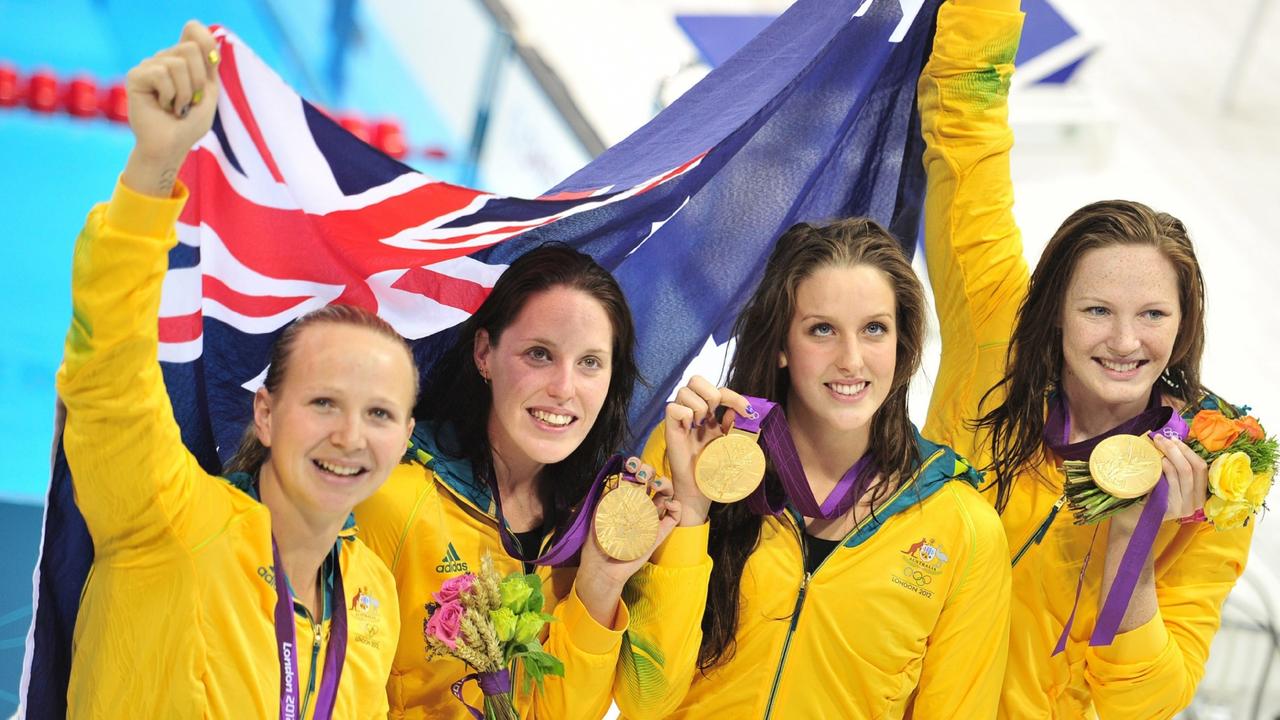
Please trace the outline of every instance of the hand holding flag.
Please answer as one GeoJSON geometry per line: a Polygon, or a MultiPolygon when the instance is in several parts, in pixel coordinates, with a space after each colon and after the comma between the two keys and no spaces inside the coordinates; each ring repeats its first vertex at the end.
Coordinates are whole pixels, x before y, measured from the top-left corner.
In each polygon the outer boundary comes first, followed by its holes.
{"type": "Polygon", "coordinates": [[[124,184],[140,193],[166,197],[171,193],[178,172],[191,149],[212,127],[219,87],[217,72],[218,53],[216,42],[208,29],[194,19],[185,24],[179,43],[144,60],[128,72],[126,79],[129,124],[135,136],[135,144],[122,175],[124,184]]]}

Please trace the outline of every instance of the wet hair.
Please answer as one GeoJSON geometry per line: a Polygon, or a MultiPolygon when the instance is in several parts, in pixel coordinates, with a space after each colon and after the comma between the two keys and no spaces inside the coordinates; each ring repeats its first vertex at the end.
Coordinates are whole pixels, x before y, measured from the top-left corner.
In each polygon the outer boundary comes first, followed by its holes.
{"type": "Polygon", "coordinates": [[[1061,225],[1044,250],[1029,283],[1027,295],[1019,309],[1006,355],[1006,369],[1002,379],[985,393],[980,407],[997,398],[1001,403],[979,417],[974,426],[989,432],[992,461],[987,474],[997,486],[997,510],[1005,509],[1015,476],[1040,463],[1043,457],[1043,431],[1046,419],[1046,398],[1058,385],[1063,367],[1062,320],[1067,291],[1082,255],[1097,248],[1120,246],[1152,246],[1171,262],[1178,279],[1181,319],[1170,360],[1156,384],[1162,392],[1185,400],[1197,399],[1204,393],[1199,373],[1205,338],[1204,319],[1205,290],[1202,274],[1185,226],[1176,218],[1133,201],[1113,200],[1093,203],[1074,212],[1061,225]]]}
{"type": "MultiPolygon", "coordinates": [[[[418,390],[418,373],[413,354],[408,344],[389,323],[372,312],[355,306],[343,304],[330,304],[306,314],[289,324],[272,345],[269,364],[263,385],[270,394],[275,395],[285,381],[294,349],[301,335],[310,327],[321,325],[342,325],[368,329],[392,341],[405,350],[411,364],[415,398],[418,390]]],[[[224,468],[224,474],[241,473],[256,474],[269,457],[269,449],[258,439],[254,422],[250,421],[243,434],[237,450],[224,468]]]]}
{"type": "MultiPolygon", "coordinates": [[[[909,380],[920,366],[925,334],[925,305],[923,287],[897,240],[879,224],[867,218],[852,218],[821,226],[799,223],[781,235],[768,260],[761,281],[734,324],[736,350],[730,366],[728,386],[741,393],[769,398],[785,404],[790,385],[788,369],[778,367],[778,359],[784,350],[801,283],[823,268],[865,266],[878,270],[890,284],[895,298],[896,362],[892,384],[885,399],[872,418],[868,448],[873,448],[882,481],[867,492],[872,503],[888,495],[916,470],[919,464],[915,430],[908,417],[907,395],[909,380]]],[[[732,658],[739,616],[740,584],[746,561],[758,543],[763,518],[752,513],[744,503],[716,504],[711,507],[709,551],[714,563],[702,622],[703,636],[698,663],[703,672],[732,658]]],[[[780,482],[770,463],[765,476],[766,487],[780,492],[780,482]]],[[[859,484],[869,482],[872,478],[859,478],[859,484]]]]}
{"type": "Polygon", "coordinates": [[[491,389],[474,364],[474,339],[480,330],[486,331],[491,345],[499,345],[503,334],[533,297],[558,287],[580,291],[600,304],[609,319],[613,335],[610,382],[601,411],[581,444],[562,461],[543,467],[538,490],[543,497],[555,529],[563,531],[572,509],[584,499],[597,473],[612,454],[628,443],[628,405],[639,374],[635,359],[635,332],[630,310],[622,290],[612,275],[588,256],[560,243],[547,243],[522,255],[503,272],[485,301],[461,327],[452,346],[445,351],[428,376],[414,415],[435,437],[443,454],[472,462],[473,482],[486,488],[493,470],[488,425],[492,404],[491,389]]]}

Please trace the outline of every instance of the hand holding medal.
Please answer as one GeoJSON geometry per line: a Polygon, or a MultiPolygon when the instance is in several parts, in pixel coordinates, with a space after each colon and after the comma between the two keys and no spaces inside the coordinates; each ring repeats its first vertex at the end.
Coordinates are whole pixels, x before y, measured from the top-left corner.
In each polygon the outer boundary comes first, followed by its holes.
{"type": "Polygon", "coordinates": [[[680,519],[682,507],[672,496],[672,483],[665,478],[657,476],[652,467],[631,456],[624,463],[620,456],[614,456],[602,470],[597,481],[604,493],[591,516],[591,529],[581,546],[580,561],[575,581],[575,591],[590,614],[602,625],[611,626],[623,587],[667,538],[680,519]]]}
{"type": "Polygon", "coordinates": [[[1147,435],[1117,433],[1099,441],[1085,459],[1068,457],[1063,464],[1066,496],[1078,524],[1094,524],[1122,513],[1121,524],[1134,524],[1141,500],[1149,494],[1163,475],[1169,483],[1168,507],[1162,519],[1178,519],[1183,522],[1210,521],[1219,529],[1236,528],[1257,512],[1269,488],[1275,462],[1276,444],[1253,418],[1208,398],[1189,424],[1172,412],[1166,425],[1147,435]],[[1219,427],[1227,428],[1228,432],[1212,433],[1219,427]]]}
{"type": "Polygon", "coordinates": [[[718,388],[701,376],[694,376],[685,387],[681,388],[666,409],[665,420],[666,455],[675,487],[675,496],[685,505],[681,524],[696,525],[705,521],[712,501],[725,503],[738,501],[748,496],[759,484],[765,471],[765,458],[754,434],[734,428],[738,418],[760,418],[743,395],[727,388],[718,388]],[[717,420],[717,410],[723,407],[727,409],[717,420]]]}
{"type": "Polygon", "coordinates": [[[655,476],[653,468],[633,457],[627,460],[621,473],[611,474],[605,481],[604,493],[597,507],[594,522],[594,534],[596,542],[606,555],[621,562],[629,562],[649,555],[656,546],[661,518],[659,506],[664,507],[673,494],[670,484],[655,476]]]}

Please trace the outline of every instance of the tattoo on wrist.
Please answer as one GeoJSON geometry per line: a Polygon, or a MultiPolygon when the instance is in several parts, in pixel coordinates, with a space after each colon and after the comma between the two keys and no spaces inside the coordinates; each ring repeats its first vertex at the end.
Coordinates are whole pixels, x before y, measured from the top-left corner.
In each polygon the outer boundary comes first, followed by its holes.
{"type": "Polygon", "coordinates": [[[174,167],[166,168],[161,174],[156,188],[160,194],[166,196],[171,195],[174,187],[176,183],[176,179],[178,168],[174,167]]]}

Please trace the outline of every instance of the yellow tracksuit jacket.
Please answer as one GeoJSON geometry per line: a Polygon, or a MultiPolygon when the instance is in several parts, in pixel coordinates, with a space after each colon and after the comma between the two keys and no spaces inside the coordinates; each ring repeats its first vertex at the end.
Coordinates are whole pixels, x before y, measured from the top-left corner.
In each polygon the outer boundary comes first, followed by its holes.
{"type": "MultiPolygon", "coordinates": [[[[982,468],[990,459],[989,440],[970,431],[967,421],[975,417],[982,394],[1000,379],[1014,319],[1030,277],[1012,212],[1013,196],[1008,163],[1013,136],[1008,126],[1006,100],[1021,23],[1017,0],[985,0],[983,9],[948,3],[941,10],[932,56],[921,79],[919,98],[927,150],[926,254],[942,333],[942,359],[924,433],[952,445],[982,468]]],[[[1135,719],[1169,718],[1188,704],[1204,669],[1210,642],[1219,625],[1221,604],[1243,570],[1252,528],[1219,533],[1207,524],[1164,523],[1153,550],[1159,611],[1147,624],[1118,636],[1110,647],[1087,647],[1097,614],[1108,524],[1099,528],[1069,643],[1062,655],[1050,656],[1073,603],[1077,580],[1095,528],[1073,526],[1070,513],[1061,512],[1040,546],[1029,551],[1014,569],[1011,644],[999,716],[1012,719],[1093,717],[1135,719]]],[[[1012,549],[1023,545],[1061,494],[1062,479],[1055,467],[1048,463],[1018,480],[1002,520],[1012,549]]]]}
{"type": "MultiPolygon", "coordinates": [[[[247,492],[203,471],[182,443],[157,361],[157,319],[168,250],[176,244],[174,225],[187,196],[180,185],[171,199],[148,198],[118,184],[111,202],[93,209],[76,244],[72,274],[73,318],[56,387],[68,411],[62,442],[73,474],[75,496],[94,543],[95,557],[84,591],[74,634],[68,717],[77,718],[263,718],[279,716],[280,674],[273,621],[275,601],[270,512],[247,492]]],[[[400,621],[392,578],[383,563],[347,530],[335,546],[347,596],[349,636],[334,718],[372,718],[386,715],[385,680],[389,672],[400,621]]],[[[309,718],[328,646],[329,621],[314,623],[304,609],[295,616],[302,700],[309,718]]]]}
{"type": "MultiPolygon", "coordinates": [[[[747,561],[740,586],[740,613],[734,658],[704,674],[695,671],[706,588],[656,587],[641,573],[628,584],[627,598],[643,597],[653,612],[634,614],[627,638],[642,662],[620,665],[615,701],[626,718],[786,718],[855,720],[861,718],[988,718],[994,715],[1007,650],[1010,576],[1006,542],[998,517],[974,487],[979,477],[954,451],[916,436],[922,466],[875,515],[858,525],[812,574],[806,574],[801,519],[792,512],[765,519],[758,544],[747,561]]],[[[667,470],[664,433],[659,425],[644,451],[645,461],[667,470]]]]}
{"type": "MultiPolygon", "coordinates": [[[[401,464],[381,490],[355,510],[363,539],[392,569],[399,589],[402,627],[387,693],[393,717],[467,720],[470,716],[449,690],[452,683],[470,672],[462,662],[447,657],[428,662],[423,634],[427,603],[446,579],[478,569],[483,552],[489,552],[500,575],[522,570],[522,562],[508,555],[501,544],[493,502],[488,487],[475,481],[469,462],[443,457],[426,434],[416,431],[413,444],[431,456],[428,468],[416,463],[401,464]]],[[[517,679],[517,706],[523,717],[553,720],[597,720],[608,711],[622,637],[631,617],[625,602],[621,604],[613,627],[603,627],[592,618],[573,589],[577,568],[537,568],[548,610],[558,619],[547,627],[543,642],[546,650],[564,662],[565,678],[547,677],[544,692],[522,693],[517,679]]],[[[463,697],[477,708],[482,698],[474,683],[468,683],[463,697]]],[[[668,552],[676,561],[679,547],[668,552]]]]}

